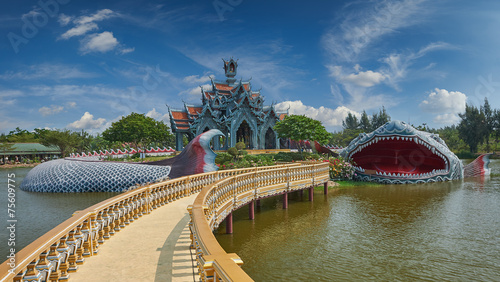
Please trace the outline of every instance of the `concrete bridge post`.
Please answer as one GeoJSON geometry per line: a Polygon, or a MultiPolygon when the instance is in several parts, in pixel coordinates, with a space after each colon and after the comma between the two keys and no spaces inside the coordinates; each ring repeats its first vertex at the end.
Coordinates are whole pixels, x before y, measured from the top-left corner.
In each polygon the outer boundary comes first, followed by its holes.
{"type": "Polygon", "coordinates": [[[255,215],[254,206],[255,200],[253,200],[249,202],[249,218],[250,220],[254,220],[255,215]]]}
{"type": "Polygon", "coordinates": [[[283,209],[287,209],[288,207],[288,192],[285,192],[283,195],[283,209]]]}
{"type": "Polygon", "coordinates": [[[233,232],[233,214],[232,212],[230,213],[229,214],[226,219],[226,234],[232,234],[233,232]]]}

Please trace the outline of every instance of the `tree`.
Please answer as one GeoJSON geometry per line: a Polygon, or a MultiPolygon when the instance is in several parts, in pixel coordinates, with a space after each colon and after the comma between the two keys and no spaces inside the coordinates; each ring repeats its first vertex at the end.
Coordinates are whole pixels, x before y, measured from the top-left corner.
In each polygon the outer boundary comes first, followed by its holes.
{"type": "Polygon", "coordinates": [[[372,131],[373,130],[371,124],[370,120],[365,110],[364,109],[360,119],[359,126],[363,131],[367,133],[372,131]]]}
{"type": "Polygon", "coordinates": [[[372,122],[372,130],[374,130],[383,125],[391,120],[391,118],[387,113],[385,107],[382,107],[382,108],[377,115],[375,112],[372,117],[371,124],[372,122]]]}
{"type": "MultiPolygon", "coordinates": [[[[323,144],[327,143],[331,135],[331,134],[327,132],[321,122],[307,117],[304,115],[288,115],[283,120],[278,122],[274,127],[274,129],[277,133],[279,138],[286,138],[291,139],[297,141],[305,140],[316,141],[323,144]]],[[[300,153],[302,157],[303,148],[300,148],[300,153]]]]}
{"type": "Polygon", "coordinates": [[[343,128],[346,129],[357,129],[359,126],[360,125],[356,116],[349,112],[346,118],[343,122],[343,128]]]}
{"type": "Polygon", "coordinates": [[[121,118],[119,121],[115,122],[107,129],[102,134],[103,138],[108,141],[111,142],[119,141],[132,143],[137,150],[140,146],[146,147],[149,146],[153,143],[165,144],[173,141],[173,137],[168,126],[162,121],[157,121],[150,117],[146,117],[144,114],[132,113],[130,115],[121,118]]]}
{"type": "Polygon", "coordinates": [[[494,123],[495,123],[494,119],[495,119],[493,110],[492,110],[487,98],[485,96],[484,105],[480,107],[480,112],[484,115],[485,119],[485,131],[484,135],[486,143],[486,149],[489,153],[490,149],[490,145],[489,140],[490,140],[490,136],[494,129],[494,123]]]}
{"type": "Polygon", "coordinates": [[[459,114],[461,120],[458,126],[459,136],[469,147],[471,153],[477,152],[478,144],[482,143],[485,137],[485,133],[487,132],[486,126],[486,122],[485,118],[484,113],[477,108],[471,105],[466,105],[466,109],[464,113],[459,114]]]}
{"type": "Polygon", "coordinates": [[[66,129],[67,130],[47,130],[41,135],[39,140],[42,145],[49,146],[57,146],[61,152],[62,157],[66,157],[71,152],[79,145],[80,139],[77,133],[71,131],[66,129]]]}

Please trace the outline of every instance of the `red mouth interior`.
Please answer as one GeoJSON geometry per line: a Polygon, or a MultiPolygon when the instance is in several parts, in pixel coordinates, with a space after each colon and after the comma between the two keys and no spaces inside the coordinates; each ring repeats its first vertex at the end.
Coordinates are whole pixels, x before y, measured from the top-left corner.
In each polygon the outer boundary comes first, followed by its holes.
{"type": "Polygon", "coordinates": [[[367,170],[372,170],[380,172],[393,173],[415,174],[428,173],[437,170],[446,169],[446,163],[442,157],[434,153],[424,145],[418,144],[413,139],[407,140],[393,138],[393,140],[381,140],[366,147],[360,151],[353,154],[352,157],[357,166],[367,170]]]}

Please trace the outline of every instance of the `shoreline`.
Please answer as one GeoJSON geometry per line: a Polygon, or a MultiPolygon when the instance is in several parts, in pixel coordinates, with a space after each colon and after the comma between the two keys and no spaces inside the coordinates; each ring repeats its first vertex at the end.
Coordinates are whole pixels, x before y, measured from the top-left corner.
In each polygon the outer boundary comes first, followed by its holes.
{"type": "Polygon", "coordinates": [[[0,165],[0,169],[4,169],[19,168],[32,168],[40,164],[41,163],[36,163],[34,164],[8,164],[0,165]]]}

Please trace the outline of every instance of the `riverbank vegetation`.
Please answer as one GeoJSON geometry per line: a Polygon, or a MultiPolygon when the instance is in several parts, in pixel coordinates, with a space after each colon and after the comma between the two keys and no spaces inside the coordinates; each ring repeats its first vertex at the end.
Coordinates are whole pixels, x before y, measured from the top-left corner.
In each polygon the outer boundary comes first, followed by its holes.
{"type": "Polygon", "coordinates": [[[66,129],[34,129],[32,132],[18,127],[7,134],[4,133],[0,134],[0,151],[8,152],[12,143],[39,143],[48,146],[57,146],[60,150],[63,157],[65,157],[72,153],[90,152],[102,150],[139,148],[160,147],[173,147],[175,143],[174,137],[169,128],[163,121],[157,121],[142,114],[132,113],[114,123],[107,129],[102,134],[98,133],[93,135],[83,130],[79,131],[73,131],[66,129]]]}

